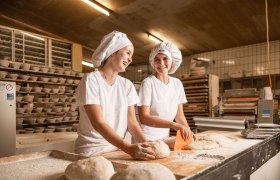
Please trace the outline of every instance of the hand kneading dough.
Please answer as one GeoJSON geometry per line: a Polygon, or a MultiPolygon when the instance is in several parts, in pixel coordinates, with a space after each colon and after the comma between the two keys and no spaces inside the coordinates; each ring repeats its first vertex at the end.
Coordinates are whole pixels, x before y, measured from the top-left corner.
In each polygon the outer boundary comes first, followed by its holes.
{"type": "Polygon", "coordinates": [[[174,180],[176,179],[173,173],[166,167],[158,163],[137,163],[139,164],[134,164],[129,166],[125,169],[116,173],[116,174],[112,176],[111,180],[174,180]]]}
{"type": "Polygon", "coordinates": [[[168,145],[161,140],[156,140],[158,141],[149,142],[150,145],[153,150],[154,150],[155,154],[155,158],[158,159],[168,157],[170,154],[170,150],[168,146],[168,145]]]}
{"type": "Polygon", "coordinates": [[[71,180],[98,180],[109,180],[111,176],[115,173],[114,170],[112,163],[108,160],[101,156],[96,156],[98,157],[92,157],[74,162],[68,165],[65,171],[65,175],[66,179],[71,180]]]}

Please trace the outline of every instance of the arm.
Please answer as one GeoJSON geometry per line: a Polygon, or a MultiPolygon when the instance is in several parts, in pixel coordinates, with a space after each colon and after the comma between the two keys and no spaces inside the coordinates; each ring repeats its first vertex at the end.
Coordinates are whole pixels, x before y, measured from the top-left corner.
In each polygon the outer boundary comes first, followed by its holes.
{"type": "Polygon", "coordinates": [[[184,114],[183,110],[183,106],[184,105],[180,104],[179,103],[177,113],[175,117],[175,121],[180,124],[184,126],[180,128],[182,129],[178,129],[181,131],[181,134],[184,140],[188,139],[190,137],[188,136],[193,136],[194,139],[195,137],[193,135],[192,131],[191,131],[184,114]]]}
{"type": "Polygon", "coordinates": [[[162,128],[172,128],[173,126],[173,122],[161,119],[161,118],[153,116],[150,115],[150,108],[147,106],[139,106],[138,109],[139,113],[139,117],[141,124],[142,124],[153,127],[162,128]]]}
{"type": "Polygon", "coordinates": [[[162,128],[171,128],[176,130],[180,130],[182,125],[178,123],[171,121],[165,120],[158,117],[152,116],[150,114],[150,108],[147,106],[138,106],[140,122],[145,125],[153,127],[162,128]]]}
{"type": "Polygon", "coordinates": [[[189,126],[185,117],[183,110],[183,106],[184,105],[180,104],[179,103],[177,113],[175,117],[176,122],[177,122],[187,127],[189,127],[189,126]]]}
{"type": "Polygon", "coordinates": [[[146,139],[141,129],[137,120],[136,121],[135,110],[134,106],[129,106],[128,109],[128,130],[136,142],[145,142],[146,140],[146,139]]]}
{"type": "Polygon", "coordinates": [[[133,145],[128,143],[125,141],[119,136],[113,130],[103,119],[101,109],[99,105],[85,105],[84,107],[87,114],[94,129],[100,133],[105,139],[113,145],[117,147],[127,153],[133,157],[137,159],[154,159],[153,152],[146,148],[149,146],[146,144],[137,144],[133,145]]]}

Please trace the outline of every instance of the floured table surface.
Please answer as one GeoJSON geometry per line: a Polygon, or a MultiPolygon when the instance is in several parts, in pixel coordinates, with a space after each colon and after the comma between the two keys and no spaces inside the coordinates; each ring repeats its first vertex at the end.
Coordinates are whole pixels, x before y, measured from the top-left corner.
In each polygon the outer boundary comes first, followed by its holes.
{"type": "Polygon", "coordinates": [[[0,180],[8,180],[6,179],[13,180],[64,180],[64,172],[66,167],[73,161],[84,158],[78,155],[56,151],[45,151],[47,152],[42,152],[26,154],[12,156],[8,157],[0,158],[0,180]]]}
{"type": "MultiPolygon", "coordinates": [[[[64,180],[64,171],[68,164],[79,159],[83,159],[84,157],[74,154],[55,151],[47,151],[45,152],[41,152],[26,154],[22,154],[8,157],[0,158],[0,180],[12,179],[29,180],[64,180]]],[[[236,141],[226,144],[219,148],[208,150],[190,150],[172,151],[170,156],[166,158],[157,160],[152,160],[147,162],[157,162],[162,164],[169,168],[174,173],[178,179],[184,177],[191,177],[206,170],[247,149],[262,141],[262,140],[245,139],[241,137],[240,132],[233,133],[216,131],[214,132],[209,131],[199,135],[210,133],[218,133],[228,135],[234,137],[236,141]]],[[[103,154],[103,156],[109,159],[113,163],[115,170],[123,169],[130,164],[144,162],[142,161],[137,161],[133,159],[128,155],[121,151],[114,152],[103,154]]]]}
{"type": "MultiPolygon", "coordinates": [[[[235,141],[224,145],[221,147],[215,149],[205,150],[189,150],[171,151],[171,155],[168,157],[163,159],[153,160],[147,162],[154,162],[159,163],[167,167],[179,178],[186,177],[190,177],[202,172],[212,167],[221,163],[227,159],[257,144],[263,140],[243,139],[245,138],[241,137],[240,132],[232,132],[212,131],[208,131],[199,135],[204,135],[210,133],[217,133],[226,135],[235,139],[235,141]]],[[[107,158],[115,164],[120,164],[124,167],[130,164],[140,163],[144,161],[137,161],[133,159],[125,153],[121,151],[114,152],[103,154],[103,156],[107,158]]]]}

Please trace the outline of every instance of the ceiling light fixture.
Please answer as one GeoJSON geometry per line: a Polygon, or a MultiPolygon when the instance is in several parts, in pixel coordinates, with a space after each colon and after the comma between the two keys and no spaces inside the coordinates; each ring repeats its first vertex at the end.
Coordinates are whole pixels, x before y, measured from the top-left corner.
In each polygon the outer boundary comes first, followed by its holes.
{"type": "Polygon", "coordinates": [[[110,15],[110,10],[104,6],[97,2],[92,0],[82,0],[83,2],[96,9],[104,14],[108,16],[110,15]]]}
{"type": "Polygon", "coordinates": [[[148,33],[148,38],[153,41],[157,43],[160,43],[164,41],[162,40],[161,39],[156,37],[156,36],[149,34],[148,33]]]}
{"type": "Polygon", "coordinates": [[[192,58],[195,60],[202,61],[210,62],[211,60],[211,59],[200,57],[196,58],[192,58]]]}
{"type": "Polygon", "coordinates": [[[82,64],[86,66],[93,67],[95,66],[93,64],[86,61],[82,61],[82,64]]]}
{"type": "Polygon", "coordinates": [[[40,40],[45,41],[45,39],[31,34],[23,32],[23,34],[27,35],[40,40]]]}

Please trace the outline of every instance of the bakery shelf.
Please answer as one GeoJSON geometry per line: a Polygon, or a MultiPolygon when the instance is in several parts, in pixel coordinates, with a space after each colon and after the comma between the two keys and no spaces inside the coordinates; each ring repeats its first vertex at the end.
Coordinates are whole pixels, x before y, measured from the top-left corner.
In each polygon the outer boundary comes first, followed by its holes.
{"type": "Polygon", "coordinates": [[[62,83],[64,84],[58,83],[47,82],[37,81],[30,81],[22,80],[14,79],[16,80],[12,79],[8,79],[7,78],[3,79],[0,79],[0,81],[11,81],[19,83],[25,83],[36,84],[40,84],[53,85],[62,86],[60,85],[66,86],[70,86],[75,87],[78,85],[76,84],[70,84],[62,83]]]}
{"type": "MultiPolygon", "coordinates": [[[[48,72],[46,73],[38,71],[27,70],[17,69],[11,68],[1,67],[0,65],[0,70],[8,71],[12,72],[16,72],[28,74],[33,74],[42,75],[49,76],[64,77],[77,79],[81,79],[82,78],[81,76],[73,75],[67,75],[55,73],[48,73],[48,72]]],[[[29,80],[28,82],[30,82],[29,80]]],[[[35,82],[37,82],[36,80],[35,82]]]]}

